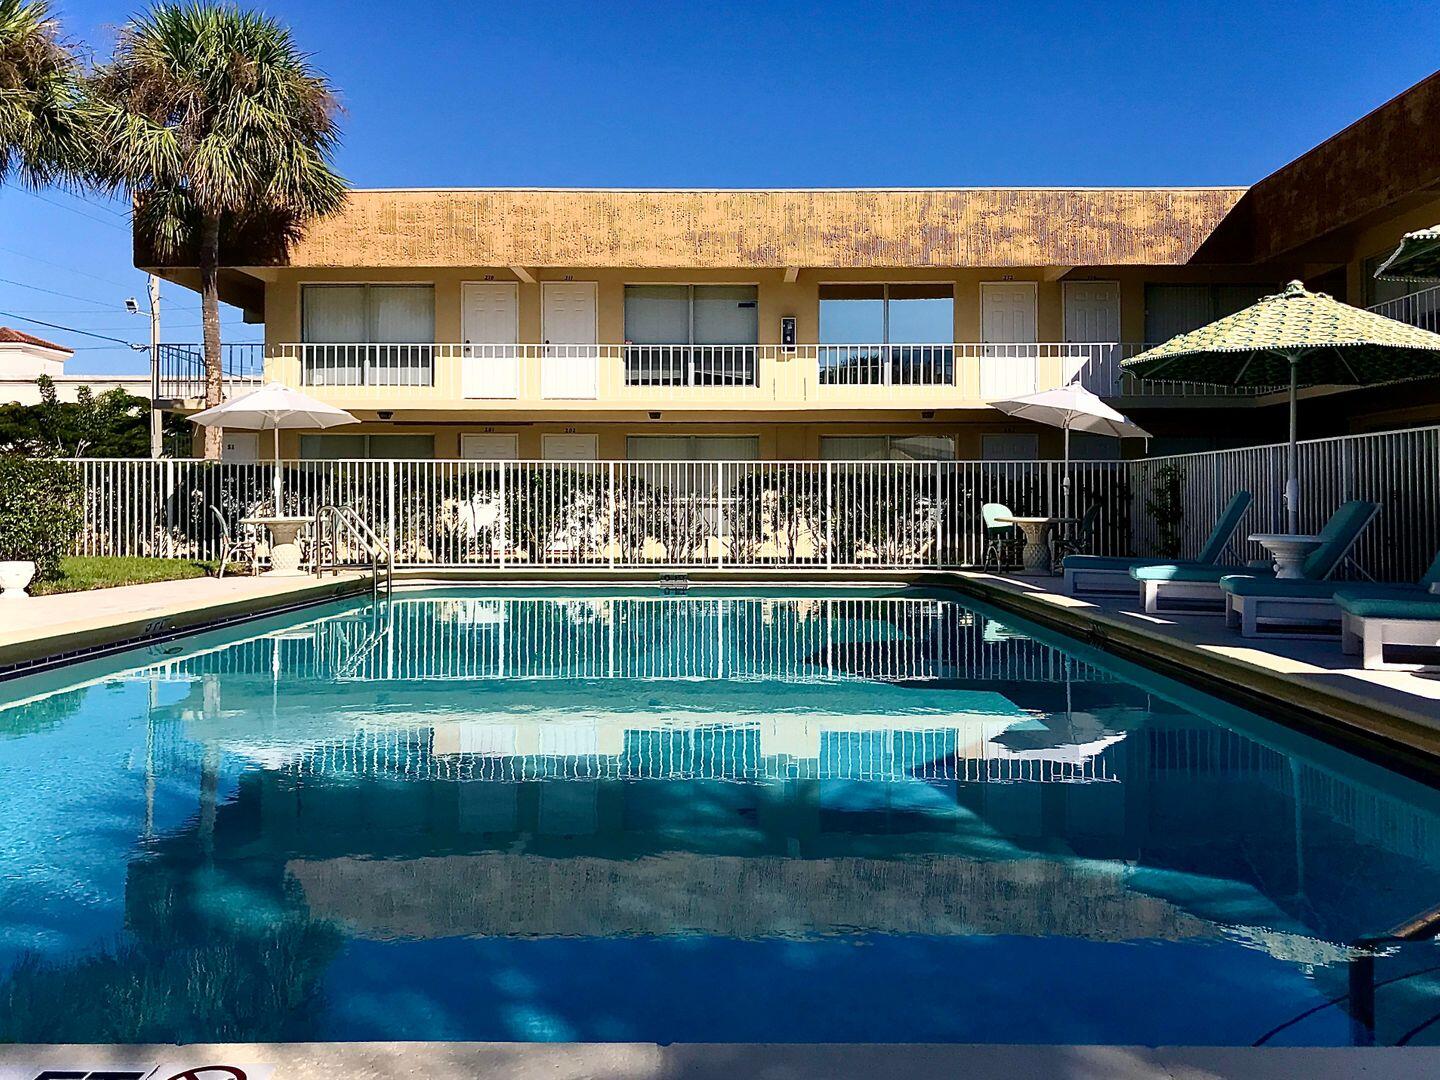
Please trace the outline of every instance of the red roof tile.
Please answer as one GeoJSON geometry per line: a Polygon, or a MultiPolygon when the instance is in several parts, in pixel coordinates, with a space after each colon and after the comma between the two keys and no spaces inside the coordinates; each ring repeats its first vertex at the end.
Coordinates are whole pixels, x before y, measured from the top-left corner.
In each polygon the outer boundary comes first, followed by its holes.
{"type": "Polygon", "coordinates": [[[0,326],[0,343],[21,344],[26,344],[42,348],[69,353],[73,353],[72,349],[8,327],[0,326]]]}

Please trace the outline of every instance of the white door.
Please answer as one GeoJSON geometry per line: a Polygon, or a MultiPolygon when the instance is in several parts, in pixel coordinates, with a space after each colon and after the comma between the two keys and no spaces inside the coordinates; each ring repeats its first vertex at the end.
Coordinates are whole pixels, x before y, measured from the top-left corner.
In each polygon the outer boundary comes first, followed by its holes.
{"type": "Polygon", "coordinates": [[[594,282],[544,282],[542,286],[542,333],[546,347],[542,363],[541,393],[543,398],[562,399],[593,399],[597,397],[599,352],[597,348],[596,303],[596,287],[594,282]]]}
{"type": "Polygon", "coordinates": [[[460,455],[462,459],[473,460],[498,461],[518,460],[518,436],[514,434],[486,434],[462,434],[460,440],[460,455]]]}
{"type": "Polygon", "coordinates": [[[1037,460],[1039,456],[1039,435],[1024,433],[995,433],[982,435],[982,459],[988,461],[1022,461],[1037,460]]]}
{"type": "Polygon", "coordinates": [[[547,434],[542,437],[542,458],[546,460],[569,461],[589,461],[598,460],[598,437],[594,434],[547,434]]]}
{"type": "Polygon", "coordinates": [[[1092,347],[1066,352],[1062,364],[1062,378],[1067,382],[1079,375],[1083,386],[1095,393],[1110,394],[1118,374],[1120,327],[1120,295],[1118,281],[1063,282],[1063,299],[1064,337],[1066,342],[1087,343],[1092,347]]]}
{"type": "Polygon", "coordinates": [[[1033,347],[1037,335],[1036,287],[1034,282],[986,282],[981,284],[981,335],[986,347],[981,358],[981,396],[987,400],[1004,399],[1034,392],[1036,388],[1037,350],[1033,347]]]}
{"type": "MultiPolygon", "coordinates": [[[[221,460],[225,462],[246,463],[259,461],[259,432],[227,430],[223,431],[221,460]]],[[[273,433],[270,440],[273,447],[273,433]]]]}
{"type": "Polygon", "coordinates": [[[462,395],[467,398],[515,399],[518,395],[518,351],[514,347],[518,340],[518,286],[513,283],[471,283],[462,285],[462,395]]]}

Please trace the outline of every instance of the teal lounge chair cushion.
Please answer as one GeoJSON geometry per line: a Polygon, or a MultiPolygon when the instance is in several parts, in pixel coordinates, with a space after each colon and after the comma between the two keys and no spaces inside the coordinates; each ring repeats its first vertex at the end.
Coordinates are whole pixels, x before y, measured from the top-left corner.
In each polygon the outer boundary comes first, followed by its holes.
{"type": "Polygon", "coordinates": [[[1130,571],[1131,577],[1138,581],[1189,582],[1203,583],[1208,582],[1219,584],[1222,579],[1236,575],[1273,576],[1273,570],[1261,567],[1220,566],[1178,563],[1161,563],[1135,567],[1130,571]]]}
{"type": "Polygon", "coordinates": [[[1413,619],[1440,622],[1440,595],[1419,592],[1407,598],[1365,596],[1346,588],[1336,593],[1336,601],[1341,610],[1358,617],[1373,618],[1413,619]]]}
{"type": "Polygon", "coordinates": [[[1360,500],[1352,500],[1341,505],[1329,519],[1318,535],[1323,542],[1305,559],[1300,571],[1304,578],[1316,580],[1327,578],[1337,567],[1374,516],[1378,507],[1376,503],[1360,500]]]}
{"type": "Polygon", "coordinates": [[[1198,557],[1193,560],[1177,560],[1158,557],[1110,557],[1079,555],[1064,557],[1063,568],[1076,571],[1129,571],[1138,567],[1158,565],[1214,565],[1222,554],[1252,501],[1251,492],[1243,490],[1236,492],[1218,518],[1198,557]]]}
{"type": "MultiPolygon", "coordinates": [[[[1339,564],[1376,512],[1378,505],[1372,502],[1353,500],[1342,505],[1330,518],[1319,534],[1321,542],[1302,564],[1301,571],[1304,579],[1317,580],[1326,578],[1339,564]]],[[[1200,566],[1194,564],[1173,563],[1139,567],[1131,570],[1131,576],[1139,581],[1218,582],[1231,575],[1268,578],[1274,578],[1273,568],[1263,566],[1245,567],[1200,566]]]]}
{"type": "Polygon", "coordinates": [[[1351,583],[1258,577],[1248,575],[1223,578],[1221,589],[1233,595],[1251,597],[1284,598],[1288,597],[1303,598],[1330,599],[1340,590],[1382,598],[1393,597],[1402,599],[1412,594],[1423,592],[1421,585],[1398,583],[1351,583]]]}
{"type": "Polygon", "coordinates": [[[1249,491],[1241,490],[1236,492],[1218,518],[1205,544],[1194,562],[1208,564],[1217,563],[1252,502],[1252,496],[1249,491]]]}
{"type": "Polygon", "coordinates": [[[1068,570],[1083,571],[1128,571],[1138,566],[1169,562],[1169,560],[1150,558],[1113,557],[1082,555],[1072,555],[1064,558],[1063,567],[1068,570]]]}

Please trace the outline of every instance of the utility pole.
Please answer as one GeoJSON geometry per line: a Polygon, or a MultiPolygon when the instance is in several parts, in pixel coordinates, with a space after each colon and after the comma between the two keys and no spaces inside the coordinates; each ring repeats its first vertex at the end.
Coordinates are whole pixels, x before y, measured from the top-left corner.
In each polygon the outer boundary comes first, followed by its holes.
{"type": "Polygon", "coordinates": [[[151,393],[150,426],[150,455],[152,459],[161,458],[163,451],[163,413],[159,407],[160,383],[160,361],[159,352],[161,327],[160,300],[160,283],[157,275],[149,274],[148,279],[150,330],[151,393]]]}

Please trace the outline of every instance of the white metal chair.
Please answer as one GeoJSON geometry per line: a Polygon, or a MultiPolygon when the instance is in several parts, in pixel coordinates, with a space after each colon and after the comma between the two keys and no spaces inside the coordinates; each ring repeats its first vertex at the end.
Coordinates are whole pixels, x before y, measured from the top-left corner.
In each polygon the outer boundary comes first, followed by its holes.
{"type": "Polygon", "coordinates": [[[218,506],[212,506],[211,511],[217,523],[220,541],[220,552],[218,577],[223,579],[228,565],[233,561],[242,560],[249,565],[252,577],[258,573],[258,544],[253,532],[243,527],[241,533],[232,533],[227,518],[218,506]]]}

